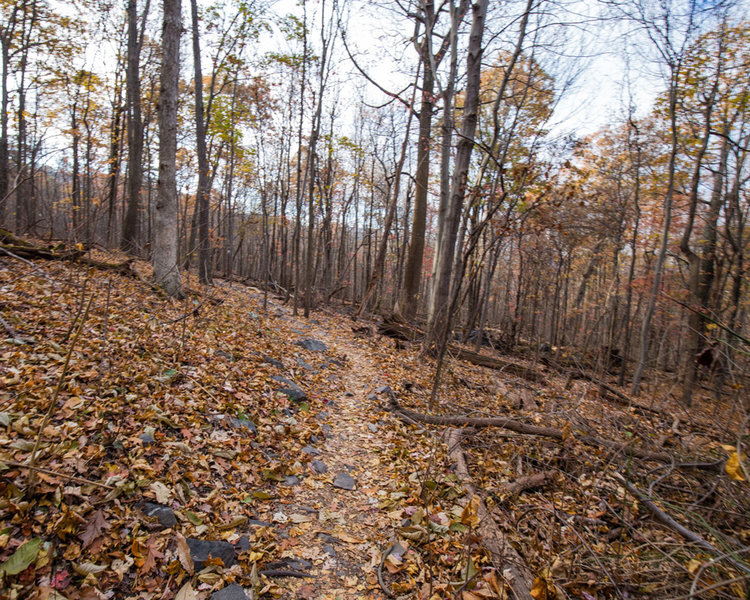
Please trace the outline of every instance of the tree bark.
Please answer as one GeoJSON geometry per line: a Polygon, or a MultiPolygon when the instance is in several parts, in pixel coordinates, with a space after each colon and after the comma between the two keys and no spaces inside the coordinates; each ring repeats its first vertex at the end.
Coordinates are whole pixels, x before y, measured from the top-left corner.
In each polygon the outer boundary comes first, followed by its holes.
{"type": "Polygon", "coordinates": [[[197,6],[197,0],[191,0],[192,32],[192,40],[194,68],[196,145],[198,161],[198,185],[196,197],[196,203],[198,234],[198,269],[199,281],[209,286],[212,282],[211,271],[210,218],[209,189],[209,169],[207,157],[206,134],[206,125],[204,113],[203,88],[199,30],[199,20],[197,6]]]}
{"type": "Polygon", "coordinates": [[[178,214],[176,180],[177,118],[179,71],[179,50],[181,30],[181,0],[163,0],[162,57],[162,65],[160,79],[159,128],[159,167],[158,196],[156,204],[155,219],[154,251],[152,257],[155,283],[161,286],[169,295],[179,298],[183,297],[178,261],[178,243],[177,228],[178,214]]]}

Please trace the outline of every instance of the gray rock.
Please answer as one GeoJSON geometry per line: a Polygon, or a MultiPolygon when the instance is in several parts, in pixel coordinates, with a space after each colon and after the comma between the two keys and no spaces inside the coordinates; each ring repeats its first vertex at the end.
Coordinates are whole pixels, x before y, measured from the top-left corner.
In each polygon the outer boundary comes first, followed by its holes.
{"type": "Polygon", "coordinates": [[[356,483],[353,477],[352,477],[347,473],[341,473],[337,474],[333,482],[334,487],[346,490],[354,490],[356,483]]]}
{"type": "Polygon", "coordinates": [[[229,353],[222,350],[218,350],[214,353],[217,355],[228,360],[232,360],[234,359],[233,355],[229,353]]]}
{"type": "Polygon", "coordinates": [[[265,527],[269,527],[272,525],[271,523],[255,519],[251,519],[246,523],[251,526],[265,527]]]}
{"type": "Polygon", "coordinates": [[[266,355],[262,355],[262,359],[264,363],[270,364],[278,368],[283,369],[284,367],[283,363],[280,361],[266,355]]]}
{"type": "Polygon", "coordinates": [[[247,535],[243,535],[235,544],[236,549],[241,552],[249,551],[252,546],[249,538],[247,535]]]}
{"type": "Polygon", "coordinates": [[[310,351],[320,352],[324,352],[328,350],[327,346],[323,343],[317,340],[311,339],[301,339],[294,343],[310,351]]]}
{"type": "Polygon", "coordinates": [[[285,394],[292,401],[297,402],[301,402],[307,399],[306,393],[296,384],[287,378],[280,376],[272,376],[271,379],[283,385],[278,391],[285,394]]]}
{"type": "Polygon", "coordinates": [[[153,443],[155,442],[155,438],[151,434],[147,433],[144,433],[138,436],[142,441],[144,445],[148,445],[153,443]]]}
{"type": "Polygon", "coordinates": [[[332,545],[328,544],[324,544],[322,547],[323,552],[328,555],[332,557],[336,557],[336,551],[334,547],[332,545]]]}
{"type": "Polygon", "coordinates": [[[257,435],[258,431],[256,425],[251,421],[247,419],[232,417],[230,417],[229,420],[232,426],[236,428],[247,429],[255,435],[257,435]]]}
{"type": "Polygon", "coordinates": [[[317,372],[315,367],[311,365],[305,361],[301,359],[297,358],[296,361],[297,365],[304,369],[308,371],[315,372],[317,372]]]}
{"type": "Polygon", "coordinates": [[[235,564],[235,548],[229,543],[225,541],[209,541],[192,538],[187,538],[187,543],[190,550],[191,557],[195,564],[196,571],[202,570],[203,564],[209,557],[220,558],[223,562],[225,567],[230,567],[235,564]]]}
{"type": "Polygon", "coordinates": [[[326,464],[319,460],[316,459],[311,462],[312,469],[317,473],[320,474],[326,473],[328,470],[326,464]]]}
{"type": "Polygon", "coordinates": [[[210,597],[210,600],[249,600],[243,588],[240,585],[236,584],[231,584],[218,591],[213,593],[210,597]]]}
{"type": "Polygon", "coordinates": [[[320,450],[310,445],[306,445],[302,450],[302,452],[307,454],[309,455],[316,456],[320,455],[320,450]]]}
{"type": "Polygon", "coordinates": [[[164,505],[148,502],[145,504],[144,513],[149,517],[155,517],[163,528],[173,528],[177,523],[176,517],[172,509],[164,505]]]}
{"type": "Polygon", "coordinates": [[[373,423],[368,423],[367,426],[369,431],[373,433],[377,433],[379,430],[378,426],[373,423]]]}
{"type": "Polygon", "coordinates": [[[294,487],[300,484],[300,479],[296,476],[284,476],[284,480],[283,485],[290,487],[294,487]]]}
{"type": "Polygon", "coordinates": [[[381,386],[374,391],[379,394],[383,393],[387,394],[391,394],[392,392],[391,388],[388,386],[381,386]]]}

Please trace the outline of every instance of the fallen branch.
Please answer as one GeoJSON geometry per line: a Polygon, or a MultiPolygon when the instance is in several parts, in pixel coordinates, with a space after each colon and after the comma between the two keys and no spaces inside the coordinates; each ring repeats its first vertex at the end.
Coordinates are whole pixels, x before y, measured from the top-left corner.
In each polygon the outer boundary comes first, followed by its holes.
{"type": "Polygon", "coordinates": [[[0,464],[15,468],[27,469],[46,474],[56,476],[83,484],[96,486],[104,489],[111,490],[116,489],[112,486],[105,484],[81,477],[58,472],[53,470],[30,465],[30,464],[23,463],[12,461],[1,461],[0,464]]]}
{"type": "Polygon", "coordinates": [[[619,473],[614,473],[614,477],[636,498],[649,509],[657,520],[676,532],[685,539],[690,542],[694,543],[703,549],[715,555],[723,555],[732,565],[746,573],[750,573],[750,567],[747,563],[737,560],[721,551],[695,532],[686,528],[660,508],[650,499],[623,476],[619,473]]]}
{"type": "MultiPolygon", "coordinates": [[[[489,356],[453,345],[448,347],[448,353],[455,358],[466,361],[478,366],[504,372],[537,383],[545,382],[545,377],[540,371],[509,361],[495,357],[489,356]]],[[[397,339],[413,342],[421,341],[424,337],[424,332],[417,327],[391,317],[384,320],[377,328],[378,333],[397,339]]]]}
{"type": "MultiPolygon", "coordinates": [[[[397,415],[423,423],[435,425],[445,425],[461,427],[497,427],[524,434],[541,436],[563,441],[567,435],[560,429],[534,425],[503,417],[434,416],[414,411],[401,407],[392,392],[389,396],[389,409],[397,415]]],[[[652,452],[635,447],[629,444],[600,438],[592,436],[579,436],[573,438],[587,445],[600,448],[604,447],[618,451],[628,457],[633,457],[648,461],[672,464],[676,467],[705,468],[709,470],[716,470],[716,462],[707,462],[675,463],[675,458],[672,454],[660,452],[652,452]]]]}
{"type": "MultiPolygon", "coordinates": [[[[531,592],[534,576],[518,553],[495,523],[481,498],[477,508],[477,515],[479,519],[478,532],[484,546],[491,554],[492,563],[498,575],[502,576],[513,592],[515,597],[524,600],[532,600],[531,592]]],[[[471,496],[477,495],[471,479],[461,445],[463,430],[450,428],[444,432],[444,439],[448,447],[448,453],[455,466],[455,472],[461,483],[468,493],[464,503],[470,501],[471,496]]]]}

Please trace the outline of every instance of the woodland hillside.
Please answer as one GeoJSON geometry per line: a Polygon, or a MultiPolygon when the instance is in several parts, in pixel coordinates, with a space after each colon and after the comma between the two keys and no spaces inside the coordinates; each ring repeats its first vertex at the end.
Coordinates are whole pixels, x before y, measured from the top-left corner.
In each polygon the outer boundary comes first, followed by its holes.
{"type": "Polygon", "coordinates": [[[750,462],[750,350],[748,274],[750,195],[750,26],[746,2],[469,0],[352,1],[126,0],[119,2],[0,1],[0,598],[463,598],[750,598],[750,462]]]}

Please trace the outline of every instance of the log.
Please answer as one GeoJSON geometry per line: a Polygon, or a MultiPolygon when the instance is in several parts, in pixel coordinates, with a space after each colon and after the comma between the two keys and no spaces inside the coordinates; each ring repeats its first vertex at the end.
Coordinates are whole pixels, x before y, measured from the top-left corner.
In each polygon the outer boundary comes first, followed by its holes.
{"type": "MultiPolygon", "coordinates": [[[[534,425],[504,417],[472,417],[455,415],[441,416],[429,415],[401,407],[394,395],[389,393],[389,409],[395,414],[413,422],[418,422],[435,425],[445,425],[461,427],[497,427],[523,434],[537,435],[562,441],[567,437],[561,429],[550,427],[534,425]]],[[[716,471],[718,463],[714,461],[697,461],[685,463],[676,462],[674,454],[648,451],[626,443],[601,438],[594,436],[570,436],[576,440],[595,448],[609,448],[629,458],[638,458],[646,461],[657,462],[673,465],[677,468],[692,468],[716,471]]]]}
{"type": "Polygon", "coordinates": [[[463,504],[470,502],[473,495],[478,497],[477,516],[479,520],[478,533],[484,547],[490,552],[492,562],[498,576],[502,577],[513,593],[512,597],[524,600],[532,600],[531,591],[534,580],[534,576],[522,558],[496,524],[485,504],[477,494],[472,482],[461,446],[463,430],[450,428],[444,432],[444,439],[448,449],[448,453],[455,467],[455,472],[461,483],[468,493],[468,497],[463,500],[463,504]]]}
{"type": "MultiPolygon", "coordinates": [[[[536,370],[499,358],[485,355],[450,344],[448,348],[448,354],[455,358],[469,362],[475,365],[504,372],[527,380],[536,383],[543,383],[545,379],[542,373],[536,370]]],[[[424,332],[417,327],[391,317],[385,319],[378,327],[378,333],[397,339],[413,342],[421,341],[424,337],[424,332]]]]}

